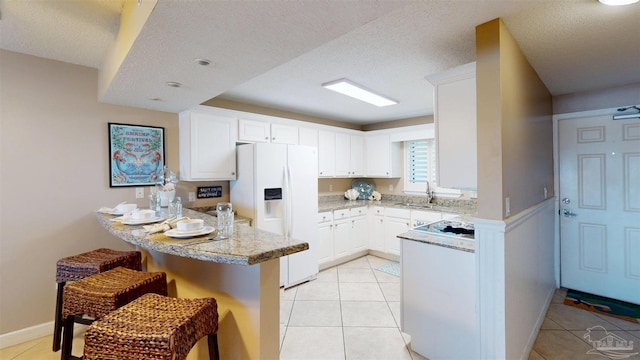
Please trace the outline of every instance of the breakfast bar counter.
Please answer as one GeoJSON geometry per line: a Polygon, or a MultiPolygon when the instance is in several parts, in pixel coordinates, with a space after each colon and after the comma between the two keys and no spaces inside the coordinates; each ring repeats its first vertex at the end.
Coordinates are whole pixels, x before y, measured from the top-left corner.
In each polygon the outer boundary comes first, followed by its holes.
{"type": "MultiPolygon", "coordinates": [[[[279,359],[279,343],[280,257],[306,250],[310,247],[305,241],[286,239],[282,236],[253,228],[245,224],[235,224],[233,237],[219,241],[210,235],[183,239],[171,238],[161,233],[149,234],[144,231],[142,226],[132,226],[112,221],[114,216],[99,213],[95,216],[105,229],[115,236],[134,246],[143,253],[143,261],[148,271],[164,271],[167,275],[170,296],[184,298],[215,297],[218,303],[219,323],[218,334],[221,358],[242,359],[279,359]]],[[[192,219],[202,219],[205,226],[216,226],[216,217],[184,208],[183,215],[192,219]]],[[[187,359],[209,359],[205,339],[196,345],[187,359]]]]}
{"type": "MultiPolygon", "coordinates": [[[[152,250],[167,254],[217,263],[247,265],[253,265],[309,249],[308,243],[298,240],[286,239],[281,235],[257,229],[244,224],[235,223],[233,236],[228,239],[220,240],[212,239],[214,234],[199,237],[183,239],[172,238],[160,233],[148,235],[141,226],[132,226],[110,221],[116,217],[106,214],[97,213],[97,219],[110,233],[131,244],[146,250],[152,250]]],[[[183,209],[183,216],[193,219],[202,219],[205,226],[216,226],[216,218],[206,214],[188,209],[183,209]]]]}

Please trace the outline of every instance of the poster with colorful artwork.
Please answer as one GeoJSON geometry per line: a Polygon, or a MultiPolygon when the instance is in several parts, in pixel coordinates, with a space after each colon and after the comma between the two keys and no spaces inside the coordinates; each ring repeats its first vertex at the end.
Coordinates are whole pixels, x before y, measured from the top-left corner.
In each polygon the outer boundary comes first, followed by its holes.
{"type": "Polygon", "coordinates": [[[164,144],[164,128],[158,127],[109,123],[110,187],[154,185],[163,169],[165,153],[164,144]]]}

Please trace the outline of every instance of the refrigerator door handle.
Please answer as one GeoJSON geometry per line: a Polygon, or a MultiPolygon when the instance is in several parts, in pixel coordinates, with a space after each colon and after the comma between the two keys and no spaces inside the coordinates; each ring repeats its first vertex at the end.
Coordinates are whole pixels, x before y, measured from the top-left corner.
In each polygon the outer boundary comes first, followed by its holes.
{"type": "Polygon", "coordinates": [[[284,216],[283,227],[282,231],[286,240],[291,236],[291,202],[288,200],[291,196],[291,177],[289,173],[289,166],[285,164],[284,171],[284,216]]]}
{"type": "Polygon", "coordinates": [[[288,163],[286,167],[287,183],[287,203],[286,201],[287,213],[287,236],[290,237],[292,236],[293,228],[293,198],[292,200],[293,186],[294,186],[291,175],[291,170],[288,163]]]}

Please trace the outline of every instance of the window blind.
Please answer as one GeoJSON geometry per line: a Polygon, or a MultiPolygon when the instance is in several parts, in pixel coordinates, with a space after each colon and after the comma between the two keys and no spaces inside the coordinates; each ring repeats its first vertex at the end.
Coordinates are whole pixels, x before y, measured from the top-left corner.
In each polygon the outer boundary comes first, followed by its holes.
{"type": "Polygon", "coordinates": [[[408,176],[410,184],[426,184],[431,178],[429,163],[431,159],[431,152],[429,148],[429,140],[422,140],[420,141],[411,141],[408,145],[408,167],[408,176]]]}

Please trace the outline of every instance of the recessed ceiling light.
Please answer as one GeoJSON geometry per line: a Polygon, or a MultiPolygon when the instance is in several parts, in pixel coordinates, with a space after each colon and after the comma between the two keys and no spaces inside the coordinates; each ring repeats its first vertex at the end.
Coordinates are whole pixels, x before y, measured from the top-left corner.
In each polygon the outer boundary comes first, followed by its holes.
{"type": "Polygon", "coordinates": [[[373,92],[347,79],[338,80],[322,84],[322,87],[332,90],[368,103],[381,107],[398,104],[398,102],[373,92]]]}
{"type": "Polygon", "coordinates": [[[167,82],[166,85],[170,87],[178,88],[182,86],[182,84],[178,82],[167,82]]]}
{"type": "Polygon", "coordinates": [[[607,5],[614,6],[627,5],[636,3],[640,0],[597,0],[601,3],[607,5]]]}
{"type": "Polygon", "coordinates": [[[211,61],[207,59],[200,58],[196,58],[195,60],[194,58],[194,62],[199,65],[203,66],[207,66],[211,64],[211,61]]]}

